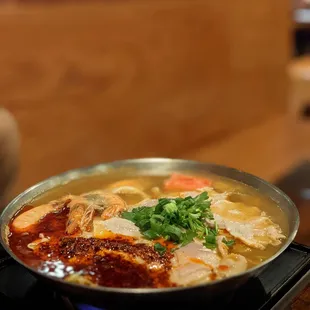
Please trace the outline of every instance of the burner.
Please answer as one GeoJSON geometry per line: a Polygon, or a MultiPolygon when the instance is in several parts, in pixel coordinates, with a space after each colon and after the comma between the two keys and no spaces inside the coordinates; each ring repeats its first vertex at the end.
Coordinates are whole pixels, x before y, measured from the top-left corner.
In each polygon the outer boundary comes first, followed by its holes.
{"type": "MultiPolygon", "coordinates": [[[[310,279],[309,262],[310,264],[310,252],[308,247],[293,243],[286,251],[275,260],[262,272],[258,278],[251,279],[247,284],[242,287],[232,296],[227,296],[220,305],[208,305],[213,307],[222,308],[225,304],[239,309],[252,310],[266,310],[268,309],[281,310],[309,283],[310,279]],[[251,297],[255,291],[255,298],[251,297]]],[[[102,307],[97,307],[77,302],[70,298],[61,296],[50,287],[38,280],[33,276],[23,267],[17,264],[12,260],[1,260],[1,248],[0,250],[0,300],[1,310],[12,310],[26,308],[30,308],[33,310],[50,310],[55,309],[60,310],[64,309],[73,310],[109,310],[102,307]]],[[[172,306],[184,309],[197,307],[201,308],[201,304],[196,306],[193,301],[188,305],[178,305],[176,301],[172,306]]],[[[121,309],[126,308],[126,306],[118,308],[121,309]]]]}
{"type": "Polygon", "coordinates": [[[101,309],[93,306],[82,304],[77,304],[77,306],[76,306],[78,310],[103,310],[101,309]]]}

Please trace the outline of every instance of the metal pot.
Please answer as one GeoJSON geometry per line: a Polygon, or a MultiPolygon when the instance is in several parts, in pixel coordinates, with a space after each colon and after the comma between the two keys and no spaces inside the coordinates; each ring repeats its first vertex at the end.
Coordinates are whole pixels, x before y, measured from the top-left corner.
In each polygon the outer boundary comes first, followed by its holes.
{"type": "Polygon", "coordinates": [[[298,211],[291,199],[275,186],[259,178],[247,173],[231,168],[208,163],[203,163],[186,160],[159,158],[146,158],[117,161],[69,171],[57,176],[52,177],[26,190],[17,197],[6,207],[1,216],[0,222],[1,230],[1,243],[9,255],[17,262],[29,270],[37,277],[48,283],[61,292],[80,301],[100,306],[118,307],[122,305],[140,307],[145,307],[147,302],[151,305],[158,303],[180,302],[184,304],[188,301],[214,302],[233,291],[252,277],[256,277],[265,267],[285,250],[295,238],[299,225],[299,216],[298,211]],[[95,175],[104,175],[116,171],[137,175],[166,175],[173,172],[210,173],[235,180],[253,187],[263,194],[268,196],[278,204],[286,216],[289,223],[289,232],[288,237],[277,253],[259,265],[233,277],[191,287],[185,287],[150,289],[149,288],[135,289],[100,287],[91,287],[70,283],[41,273],[29,267],[14,255],[9,246],[7,241],[8,225],[10,220],[16,211],[39,195],[55,187],[86,176],[95,175]]]}

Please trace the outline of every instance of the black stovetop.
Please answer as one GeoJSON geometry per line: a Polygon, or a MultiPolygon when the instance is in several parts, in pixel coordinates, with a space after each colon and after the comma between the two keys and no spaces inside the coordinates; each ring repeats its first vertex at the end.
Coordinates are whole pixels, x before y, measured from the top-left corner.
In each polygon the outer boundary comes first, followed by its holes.
{"type": "MultiPolygon", "coordinates": [[[[237,291],[227,303],[231,307],[238,307],[238,309],[255,310],[276,309],[283,310],[290,301],[295,296],[310,282],[310,252],[309,247],[307,247],[293,243],[288,249],[275,260],[262,272],[258,278],[252,279],[237,291]]],[[[12,260],[2,260],[1,255],[4,256],[4,250],[0,249],[0,310],[11,310],[28,308],[34,310],[68,309],[77,310],[94,310],[98,308],[75,303],[74,301],[59,295],[51,288],[34,277],[23,267],[19,265],[12,260]]]]}

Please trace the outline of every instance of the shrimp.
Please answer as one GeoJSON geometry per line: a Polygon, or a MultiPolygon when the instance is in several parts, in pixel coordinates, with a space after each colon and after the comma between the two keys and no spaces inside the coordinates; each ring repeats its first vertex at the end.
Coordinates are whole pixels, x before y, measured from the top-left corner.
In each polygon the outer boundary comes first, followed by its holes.
{"type": "Polygon", "coordinates": [[[70,210],[67,223],[66,226],[66,232],[69,234],[73,234],[77,229],[81,229],[81,224],[84,214],[84,213],[86,210],[86,204],[83,203],[78,200],[79,201],[74,201],[74,200],[68,205],[70,209],[70,210]]]}
{"type": "Polygon", "coordinates": [[[100,211],[102,219],[108,219],[118,214],[123,210],[127,209],[127,205],[123,199],[116,195],[102,192],[100,191],[93,192],[87,193],[82,196],[74,198],[68,205],[70,209],[66,230],[67,234],[73,234],[79,229],[82,231],[91,231],[90,225],[95,214],[95,211],[100,211]]]}
{"type": "Polygon", "coordinates": [[[96,209],[94,204],[90,204],[86,209],[81,219],[81,223],[80,226],[82,230],[90,231],[90,224],[94,216],[95,210],[96,209]]]}
{"type": "MultiPolygon", "coordinates": [[[[125,201],[119,196],[113,193],[112,193],[99,190],[98,191],[94,191],[83,194],[82,197],[86,199],[93,205],[94,210],[96,210],[100,212],[103,219],[107,219],[115,215],[116,215],[122,211],[127,209],[127,205],[125,201]]],[[[87,211],[91,213],[91,210],[87,211]]]]}
{"type": "Polygon", "coordinates": [[[101,218],[105,220],[117,215],[121,212],[127,209],[128,207],[126,203],[123,199],[116,195],[112,194],[106,194],[104,195],[106,208],[104,210],[101,215],[101,218]]]}

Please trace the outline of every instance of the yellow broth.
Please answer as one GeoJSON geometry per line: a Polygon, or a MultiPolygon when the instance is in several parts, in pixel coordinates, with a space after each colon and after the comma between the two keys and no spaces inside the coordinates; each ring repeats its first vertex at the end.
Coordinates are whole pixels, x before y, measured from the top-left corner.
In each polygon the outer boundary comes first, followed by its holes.
{"type": "MultiPolygon", "coordinates": [[[[282,210],[274,201],[260,193],[255,189],[249,186],[233,180],[208,174],[202,176],[212,180],[212,187],[219,192],[229,191],[234,193],[227,199],[233,202],[241,202],[249,206],[255,206],[264,211],[275,223],[279,225],[282,230],[284,235],[288,236],[288,220],[282,210]]],[[[79,194],[94,190],[103,189],[114,182],[122,180],[119,174],[110,174],[108,175],[98,175],[85,177],[54,188],[37,197],[31,204],[35,206],[57,199],[68,194],[79,194]]],[[[269,245],[265,250],[254,249],[237,240],[231,251],[231,252],[240,254],[246,257],[250,268],[258,264],[267,259],[276,253],[282,245],[274,246],[269,245]]],[[[126,179],[140,179],[145,186],[144,192],[152,196],[154,187],[162,188],[163,182],[168,176],[130,176],[126,175],[126,179]]],[[[124,200],[130,204],[137,203],[141,198],[136,200],[130,196],[123,196],[124,200]]]]}

